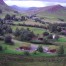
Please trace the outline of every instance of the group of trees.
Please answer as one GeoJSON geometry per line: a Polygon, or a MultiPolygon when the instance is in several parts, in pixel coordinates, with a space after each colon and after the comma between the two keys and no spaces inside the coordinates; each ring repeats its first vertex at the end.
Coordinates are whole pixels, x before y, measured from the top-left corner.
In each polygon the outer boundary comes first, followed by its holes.
{"type": "Polygon", "coordinates": [[[12,40],[12,36],[9,34],[7,34],[4,39],[5,43],[9,44],[10,45],[14,45],[14,42],[12,40]]]}
{"type": "Polygon", "coordinates": [[[55,23],[53,24],[49,24],[49,26],[48,26],[50,31],[53,32],[61,32],[64,26],[65,29],[66,27],[66,23],[55,23]]]}
{"type": "Polygon", "coordinates": [[[21,29],[16,28],[15,32],[14,33],[15,36],[18,37],[19,40],[24,41],[29,41],[36,35],[31,31],[28,29],[30,28],[25,29],[21,28],[21,29]]]}
{"type": "Polygon", "coordinates": [[[12,17],[10,14],[6,14],[4,20],[9,20],[20,21],[25,21],[26,19],[26,17],[24,16],[19,17],[21,18],[17,18],[16,15],[12,15],[12,17]]]}
{"type": "Polygon", "coordinates": [[[12,33],[12,28],[9,26],[5,24],[1,25],[3,24],[0,24],[0,35],[3,35],[7,33],[12,33]]]}
{"type": "Polygon", "coordinates": [[[52,32],[61,32],[62,31],[61,27],[63,27],[57,24],[50,24],[49,26],[49,30],[52,32]]]}
{"type": "Polygon", "coordinates": [[[10,34],[14,33],[13,32],[12,28],[10,28],[12,27],[6,24],[2,24],[2,22],[0,22],[0,40],[4,40],[4,42],[8,44],[8,43],[13,44],[12,40],[11,42],[12,38],[10,34]]]}

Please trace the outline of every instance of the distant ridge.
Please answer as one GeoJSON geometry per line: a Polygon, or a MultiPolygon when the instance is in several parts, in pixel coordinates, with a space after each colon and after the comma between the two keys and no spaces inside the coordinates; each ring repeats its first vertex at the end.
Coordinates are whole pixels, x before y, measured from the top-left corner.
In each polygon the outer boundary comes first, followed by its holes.
{"type": "Polygon", "coordinates": [[[66,10],[65,7],[64,7],[60,5],[55,5],[51,6],[45,7],[45,11],[49,11],[54,12],[60,10],[66,10]]]}
{"type": "Polygon", "coordinates": [[[58,4],[59,5],[55,5],[43,7],[34,7],[26,8],[20,7],[13,5],[15,6],[11,6],[12,8],[18,11],[23,11],[29,13],[35,13],[44,12],[42,11],[47,12],[56,12],[62,10],[66,10],[66,8],[58,4]]]}
{"type": "Polygon", "coordinates": [[[19,12],[28,10],[28,8],[20,7],[19,7],[15,5],[11,6],[10,7],[14,10],[19,11],[19,12]]]}
{"type": "Polygon", "coordinates": [[[38,8],[37,8],[32,9],[34,11],[34,9],[36,10],[35,11],[36,11],[39,12],[44,12],[42,11],[47,12],[55,12],[61,10],[66,10],[66,8],[60,5],[51,5],[53,6],[49,6],[38,8]]]}

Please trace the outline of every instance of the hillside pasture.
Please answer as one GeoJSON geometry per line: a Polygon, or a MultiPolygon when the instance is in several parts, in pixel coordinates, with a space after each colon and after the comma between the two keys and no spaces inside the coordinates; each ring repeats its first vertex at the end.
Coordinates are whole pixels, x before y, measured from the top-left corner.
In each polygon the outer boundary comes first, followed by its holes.
{"type": "MultiPolygon", "coordinates": [[[[37,46],[39,46],[39,44],[36,45],[31,43],[18,41],[19,40],[12,40],[14,43],[14,45],[9,45],[4,42],[5,41],[0,41],[0,45],[2,46],[4,50],[3,53],[16,54],[23,55],[25,53],[23,51],[19,50],[16,49],[23,46],[32,46],[30,45],[34,46],[32,45],[37,46]]],[[[37,53],[36,55],[32,53],[31,52],[31,56],[54,56],[55,54],[42,53],[37,53]]],[[[58,46],[52,45],[45,45],[47,44],[44,45],[40,44],[44,47],[47,47],[52,48],[50,47],[54,48],[58,48],[58,46]]]]}
{"type": "Polygon", "coordinates": [[[41,34],[47,30],[40,28],[32,27],[20,26],[11,26],[14,31],[16,28],[22,29],[21,28],[27,29],[28,28],[36,34],[41,34]]]}
{"type": "Polygon", "coordinates": [[[32,25],[44,26],[46,26],[44,24],[37,22],[36,22],[33,20],[29,19],[25,21],[14,22],[14,24],[21,24],[32,25]]]}

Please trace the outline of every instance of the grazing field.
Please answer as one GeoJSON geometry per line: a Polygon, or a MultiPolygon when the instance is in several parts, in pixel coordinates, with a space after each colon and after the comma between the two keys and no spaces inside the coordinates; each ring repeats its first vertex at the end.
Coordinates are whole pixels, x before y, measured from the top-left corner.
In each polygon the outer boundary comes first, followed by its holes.
{"type": "MultiPolygon", "coordinates": [[[[14,54],[23,55],[25,53],[23,51],[19,50],[16,49],[22,46],[29,46],[33,45],[37,46],[34,44],[29,43],[25,42],[22,42],[17,40],[13,40],[14,44],[13,46],[9,45],[8,45],[2,41],[0,41],[0,46],[3,46],[3,50],[5,50],[1,52],[3,53],[14,54]]],[[[36,55],[32,53],[31,52],[31,56],[55,56],[55,54],[40,53],[40,52],[36,54],[36,55]]],[[[53,45],[44,45],[40,44],[44,47],[48,47],[51,48],[52,47],[53,48],[57,48],[57,46],[53,45]]],[[[38,45],[39,45],[39,44],[38,43],[38,45]]]]}
{"type": "Polygon", "coordinates": [[[21,24],[32,25],[44,26],[46,26],[44,24],[37,22],[36,22],[33,20],[29,19],[25,21],[15,22],[13,23],[16,24],[21,24]]]}
{"type": "Polygon", "coordinates": [[[27,29],[28,28],[36,34],[41,34],[47,30],[40,28],[32,27],[20,26],[11,26],[14,31],[16,28],[22,29],[20,28],[24,28],[27,29]]]}
{"type": "Polygon", "coordinates": [[[59,42],[66,42],[66,37],[61,37],[63,38],[59,38],[58,41],[59,42]]]}

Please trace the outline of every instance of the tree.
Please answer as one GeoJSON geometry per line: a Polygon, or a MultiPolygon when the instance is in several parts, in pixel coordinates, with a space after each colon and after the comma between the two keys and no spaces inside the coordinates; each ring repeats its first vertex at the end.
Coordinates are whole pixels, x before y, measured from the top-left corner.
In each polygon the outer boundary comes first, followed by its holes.
{"type": "Polygon", "coordinates": [[[43,50],[42,46],[40,46],[36,49],[38,50],[36,51],[43,52],[43,50]]]}
{"type": "Polygon", "coordinates": [[[6,35],[4,40],[5,42],[6,43],[10,45],[14,45],[13,40],[12,42],[12,38],[9,34],[7,35],[6,35]]]}
{"type": "Polygon", "coordinates": [[[21,21],[27,20],[25,18],[25,16],[21,16],[21,21]]]}
{"type": "Polygon", "coordinates": [[[16,16],[17,15],[12,15],[11,18],[13,20],[15,20],[16,16]]]}
{"type": "Polygon", "coordinates": [[[44,36],[48,36],[50,34],[48,32],[44,32],[43,35],[44,36]]]}
{"type": "Polygon", "coordinates": [[[6,31],[8,32],[6,33],[12,33],[12,28],[10,27],[8,27],[6,31]]]}
{"type": "Polygon", "coordinates": [[[24,51],[24,55],[27,56],[31,55],[30,54],[28,51],[24,51]]]}
{"type": "Polygon", "coordinates": [[[49,24],[49,26],[48,26],[50,31],[52,32],[56,32],[57,30],[57,24],[56,23],[54,24],[49,24]]]}
{"type": "Polygon", "coordinates": [[[12,17],[8,14],[5,15],[5,20],[10,20],[11,18],[12,17]]]}
{"type": "Polygon", "coordinates": [[[16,28],[15,32],[14,33],[15,36],[19,36],[20,35],[20,31],[19,28],[16,28]]]}
{"type": "Polygon", "coordinates": [[[3,49],[2,45],[1,47],[0,45],[0,51],[4,50],[3,49]]]}
{"type": "Polygon", "coordinates": [[[51,33],[47,38],[49,39],[53,39],[53,35],[51,33]]]}
{"type": "Polygon", "coordinates": [[[34,33],[29,30],[25,29],[23,29],[20,34],[20,40],[23,41],[29,41],[35,36],[34,33]]]}
{"type": "Polygon", "coordinates": [[[58,52],[58,56],[62,56],[64,53],[64,48],[62,44],[59,48],[57,54],[58,52]]]}
{"type": "Polygon", "coordinates": [[[2,10],[0,8],[0,14],[2,14],[2,10]]]}
{"type": "Polygon", "coordinates": [[[58,32],[61,32],[62,30],[60,26],[58,26],[57,29],[58,32]]]}

